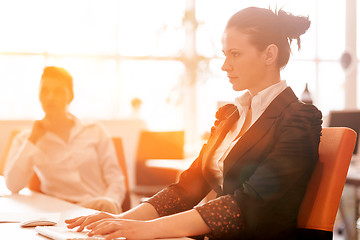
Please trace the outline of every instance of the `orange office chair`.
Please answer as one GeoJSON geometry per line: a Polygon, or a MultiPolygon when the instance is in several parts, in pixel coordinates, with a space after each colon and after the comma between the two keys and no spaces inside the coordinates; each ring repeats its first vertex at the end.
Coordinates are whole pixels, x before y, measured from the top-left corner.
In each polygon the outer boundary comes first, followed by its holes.
{"type": "Polygon", "coordinates": [[[33,191],[40,192],[40,193],[42,192],[41,189],[41,184],[40,180],[35,172],[34,172],[32,176],[28,185],[28,188],[33,191]]]}
{"type": "Polygon", "coordinates": [[[148,167],[145,162],[149,159],[184,159],[184,131],[142,131],[140,134],[136,157],[135,176],[135,187],[132,192],[138,195],[141,195],[147,197],[151,196],[169,184],[176,182],[179,173],[178,170],[170,169],[157,169],[148,167]]]}
{"type": "Polygon", "coordinates": [[[126,191],[125,198],[122,204],[122,211],[126,211],[130,209],[131,207],[130,189],[129,185],[129,181],[127,165],[125,159],[122,141],[123,140],[119,137],[113,137],[112,140],[113,141],[117,156],[118,160],[118,162],[125,178],[125,183],[126,191]]]}
{"type": "Polygon", "coordinates": [[[314,171],[310,180],[303,200],[300,209],[297,222],[298,234],[297,239],[315,239],[320,240],[324,239],[333,240],[333,228],[348,170],[356,141],[356,133],[352,129],[344,127],[329,127],[322,129],[322,135],[320,139],[319,154],[319,160],[315,167],[314,171]]]}
{"type": "MultiPolygon", "coordinates": [[[[8,156],[9,150],[10,152],[11,145],[15,137],[21,130],[19,129],[15,129],[13,130],[12,130],[7,141],[4,151],[1,157],[0,166],[0,175],[3,175],[5,170],[6,162],[8,156]]],[[[40,181],[37,175],[34,173],[30,180],[28,187],[28,188],[32,190],[32,191],[41,192],[40,185],[40,181]]]]}
{"type": "Polygon", "coordinates": [[[21,130],[19,129],[15,129],[10,132],[9,137],[7,140],[3,153],[1,157],[0,164],[0,175],[4,175],[5,168],[6,164],[6,159],[7,161],[8,154],[10,150],[12,142],[15,137],[21,130]]]}

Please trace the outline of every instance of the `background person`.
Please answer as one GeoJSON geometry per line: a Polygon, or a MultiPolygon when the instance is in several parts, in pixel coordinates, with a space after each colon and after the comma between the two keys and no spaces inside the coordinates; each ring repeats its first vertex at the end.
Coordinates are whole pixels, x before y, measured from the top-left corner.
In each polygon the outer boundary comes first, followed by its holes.
{"type": "Polygon", "coordinates": [[[131,239],[145,239],[205,235],[212,239],[284,239],[295,239],[298,211],[314,166],[318,160],[318,149],[320,140],[322,119],[321,112],[311,104],[306,104],[298,100],[292,90],[280,76],[280,69],[284,68],[289,60],[291,40],[296,39],[300,49],[300,35],[306,32],[310,25],[308,18],[295,16],[280,10],[276,13],[268,9],[250,7],[235,13],[228,22],[223,35],[222,41],[225,60],[222,69],[226,72],[233,89],[237,91],[247,90],[235,100],[234,104],[226,105],[218,110],[215,123],[208,141],[203,147],[198,157],[189,168],[181,174],[179,181],[156,194],[146,202],[120,215],[101,213],[66,220],[70,229],[79,226],[78,231],[86,227],[91,229],[90,236],[95,234],[106,235],[108,240],[119,236],[131,239]],[[201,205],[197,205],[212,189],[218,194],[216,198],[201,205]]]}
{"type": "Polygon", "coordinates": [[[8,155],[5,176],[7,187],[13,192],[17,192],[27,186],[34,171],[40,179],[42,192],[89,208],[115,213],[121,213],[121,204],[125,196],[125,186],[124,177],[118,163],[115,150],[110,136],[105,131],[102,126],[95,123],[85,123],[70,113],[68,108],[74,96],[73,89],[73,78],[65,69],[51,66],[44,69],[41,79],[39,97],[45,115],[43,119],[35,121],[31,130],[23,131],[15,137],[8,155]]]}

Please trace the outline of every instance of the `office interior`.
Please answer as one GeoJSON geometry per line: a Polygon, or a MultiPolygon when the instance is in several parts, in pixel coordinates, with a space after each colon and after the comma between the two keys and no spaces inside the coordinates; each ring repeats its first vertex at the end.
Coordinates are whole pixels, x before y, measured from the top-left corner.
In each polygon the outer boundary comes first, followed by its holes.
{"type": "Polygon", "coordinates": [[[292,43],[292,55],[288,65],[282,72],[282,77],[300,98],[307,85],[313,104],[323,112],[325,126],[330,125],[330,113],[334,111],[357,112],[360,104],[360,84],[359,67],[360,47],[359,43],[360,21],[356,14],[360,11],[360,3],[356,0],[304,0],[300,1],[286,0],[150,0],[31,0],[18,0],[0,2],[0,80],[0,155],[4,152],[12,130],[30,127],[33,120],[41,118],[43,113],[38,100],[38,87],[42,71],[45,66],[58,66],[66,68],[73,75],[75,97],[70,110],[80,118],[101,122],[111,135],[122,137],[125,156],[129,168],[130,185],[135,186],[135,157],[141,131],[184,131],[184,157],[194,157],[201,147],[215,119],[215,112],[219,106],[234,99],[241,93],[233,91],[221,66],[224,59],[221,49],[221,35],[227,19],[238,10],[250,6],[268,7],[288,11],[298,15],[310,16],[311,27],[301,39],[302,50],[298,51],[296,43],[292,43]],[[136,98],[141,99],[142,103],[139,112],[133,113],[131,101],[136,98]]]}

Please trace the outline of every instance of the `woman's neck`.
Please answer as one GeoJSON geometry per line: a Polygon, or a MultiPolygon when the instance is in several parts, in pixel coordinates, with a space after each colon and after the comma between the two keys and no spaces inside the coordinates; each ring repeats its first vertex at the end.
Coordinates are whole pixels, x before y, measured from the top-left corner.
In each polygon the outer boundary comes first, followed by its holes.
{"type": "Polygon", "coordinates": [[[65,142],[67,142],[69,138],[71,129],[74,125],[74,118],[71,114],[67,113],[68,114],[58,115],[54,115],[50,116],[50,115],[45,116],[44,120],[46,120],[49,124],[48,130],[55,134],[65,142]]]}
{"type": "Polygon", "coordinates": [[[64,126],[68,126],[68,125],[73,123],[73,117],[72,115],[68,113],[63,113],[65,114],[47,115],[46,115],[44,119],[48,121],[52,126],[60,126],[58,127],[64,126]]]}
{"type": "Polygon", "coordinates": [[[278,69],[276,70],[272,70],[265,74],[261,82],[253,89],[249,89],[250,92],[252,96],[254,96],[259,92],[271,86],[280,82],[281,81],[280,74],[280,70],[278,69]]]}

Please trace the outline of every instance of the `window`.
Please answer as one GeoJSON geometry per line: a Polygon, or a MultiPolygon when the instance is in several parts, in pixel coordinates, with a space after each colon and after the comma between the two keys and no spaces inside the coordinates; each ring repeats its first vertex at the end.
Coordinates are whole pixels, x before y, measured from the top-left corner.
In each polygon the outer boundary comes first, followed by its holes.
{"type": "MultiPolygon", "coordinates": [[[[223,59],[221,49],[221,34],[228,18],[236,11],[249,6],[280,8],[298,15],[309,15],[312,24],[308,32],[302,38],[302,49],[299,53],[294,42],[291,63],[282,71],[282,76],[300,97],[307,82],[315,104],[325,115],[329,110],[346,108],[345,74],[338,60],[345,49],[345,31],[346,1],[306,0],[301,1],[281,0],[226,0],[222,1],[212,0],[130,0],[52,0],[14,0],[0,2],[0,30],[2,34],[0,49],[0,119],[34,119],[41,118],[43,114],[38,101],[38,86],[43,66],[55,65],[67,68],[74,78],[75,97],[70,110],[80,118],[105,119],[117,119],[127,117],[131,112],[130,101],[136,96],[143,100],[142,112],[150,129],[186,129],[192,140],[209,130],[214,120],[214,115],[219,101],[232,101],[239,93],[233,92],[224,72],[220,70],[223,59]],[[189,76],[193,77],[191,82],[189,76]]],[[[360,24],[358,19],[358,33],[360,24]]]]}

